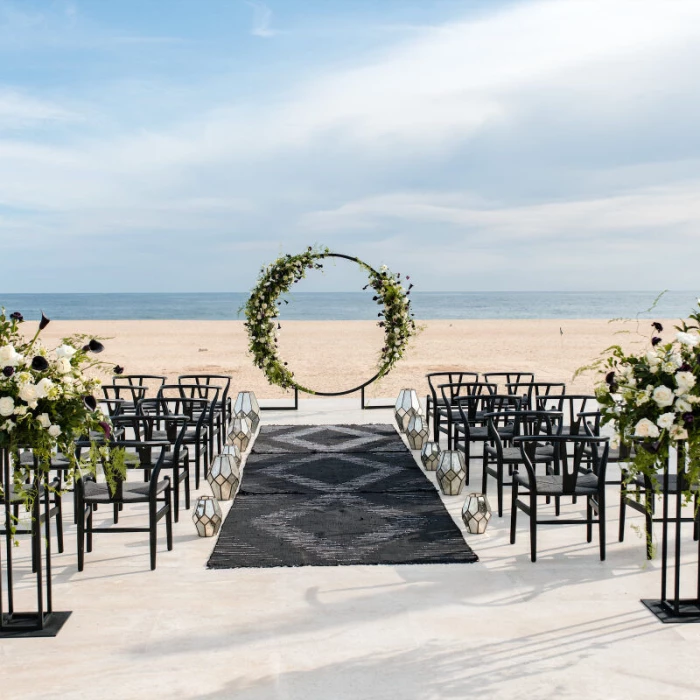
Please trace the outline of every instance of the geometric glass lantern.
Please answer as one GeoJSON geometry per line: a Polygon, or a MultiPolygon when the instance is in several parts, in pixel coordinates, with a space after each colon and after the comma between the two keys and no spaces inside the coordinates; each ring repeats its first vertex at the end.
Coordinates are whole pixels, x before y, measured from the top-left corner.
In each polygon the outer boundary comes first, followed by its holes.
{"type": "Polygon", "coordinates": [[[466,477],[466,471],[463,453],[461,451],[447,450],[441,453],[436,473],[437,479],[443,494],[448,495],[456,495],[460,494],[464,485],[466,477]]]}
{"type": "Polygon", "coordinates": [[[253,434],[256,430],[260,422],[260,408],[254,393],[251,391],[241,391],[237,396],[233,409],[233,417],[244,417],[250,419],[253,434]]]}
{"type": "Polygon", "coordinates": [[[207,478],[215,498],[220,501],[232,499],[240,482],[240,471],[234,455],[228,454],[220,454],[215,457],[211,465],[207,478]]]}
{"type": "Polygon", "coordinates": [[[436,471],[439,462],[439,458],[441,453],[441,449],[438,443],[429,441],[428,441],[423,444],[421,452],[421,460],[426,471],[436,471]]]}
{"type": "Polygon", "coordinates": [[[233,457],[238,467],[240,467],[241,463],[241,454],[239,448],[235,445],[231,444],[227,444],[222,447],[221,454],[230,455],[233,457]]]}
{"type": "Polygon", "coordinates": [[[491,509],[487,497],[483,494],[469,493],[462,509],[462,519],[470,534],[484,534],[491,516],[491,509]]]}
{"type": "Polygon", "coordinates": [[[421,406],[416,391],[410,388],[405,388],[400,391],[395,406],[395,416],[400,432],[406,432],[409,421],[414,415],[421,413],[421,406]]]}
{"type": "Polygon", "coordinates": [[[232,445],[236,446],[241,452],[245,452],[251,440],[253,433],[252,425],[249,419],[244,417],[234,417],[231,423],[231,428],[227,442],[232,445]]]}
{"type": "Polygon", "coordinates": [[[406,435],[410,449],[415,450],[419,450],[422,448],[428,437],[428,427],[427,420],[422,414],[416,414],[410,417],[405,435],[406,435]]]}
{"type": "Polygon", "coordinates": [[[211,537],[217,535],[222,523],[222,513],[218,503],[214,497],[205,495],[198,497],[194,505],[194,511],[192,517],[197,533],[201,537],[211,537]]]}

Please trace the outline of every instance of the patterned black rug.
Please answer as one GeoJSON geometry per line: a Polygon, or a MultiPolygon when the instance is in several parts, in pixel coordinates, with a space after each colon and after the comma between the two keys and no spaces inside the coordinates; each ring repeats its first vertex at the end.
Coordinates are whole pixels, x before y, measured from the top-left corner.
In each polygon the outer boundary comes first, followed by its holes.
{"type": "Polygon", "coordinates": [[[471,563],[479,560],[463,539],[461,532],[445,509],[433,485],[426,478],[392,425],[335,426],[263,426],[243,471],[242,487],[225,521],[208,564],[210,568],[264,567],[318,565],[438,563],[471,563]]]}

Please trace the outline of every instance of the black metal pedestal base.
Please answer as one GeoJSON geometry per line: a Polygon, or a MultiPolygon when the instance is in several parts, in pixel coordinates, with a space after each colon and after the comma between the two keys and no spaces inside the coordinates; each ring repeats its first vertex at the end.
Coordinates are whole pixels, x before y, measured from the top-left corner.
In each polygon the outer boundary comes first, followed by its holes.
{"type": "Polygon", "coordinates": [[[44,625],[42,629],[37,628],[37,613],[14,613],[11,617],[6,614],[3,618],[3,625],[0,629],[0,639],[9,638],[52,637],[56,636],[70,616],[72,611],[66,611],[62,612],[53,612],[46,615],[44,625]]]}
{"type": "Polygon", "coordinates": [[[662,623],[700,623],[700,607],[696,600],[679,600],[679,613],[677,616],[671,605],[659,599],[642,599],[641,601],[662,623]]]}

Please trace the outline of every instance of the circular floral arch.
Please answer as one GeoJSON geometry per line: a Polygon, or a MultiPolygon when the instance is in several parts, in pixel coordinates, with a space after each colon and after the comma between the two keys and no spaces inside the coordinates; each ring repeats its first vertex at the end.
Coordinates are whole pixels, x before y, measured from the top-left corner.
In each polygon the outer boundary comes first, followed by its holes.
{"type": "Polygon", "coordinates": [[[356,392],[387,374],[404,354],[410,339],[417,331],[409,297],[412,286],[409,277],[404,278],[410,283],[404,289],[400,273],[391,273],[384,265],[378,271],[357,257],[331,252],[328,248],[316,249],[309,247],[305,252],[295,255],[284,255],[262,269],[257,282],[244,308],[249,339],[249,348],[255,365],[261,369],[270,383],[286,389],[296,389],[306,393],[322,396],[338,396],[356,392]],[[384,344],[378,359],[374,376],[352,389],[335,392],[321,392],[299,385],[294,378],[294,374],[279,357],[277,331],[281,327],[278,320],[281,303],[288,303],[281,298],[296,283],[305,277],[308,270],[321,269],[325,258],[343,259],[356,263],[368,273],[368,283],[363,289],[371,288],[375,293],[373,299],[380,306],[378,326],[384,330],[384,344]]]}

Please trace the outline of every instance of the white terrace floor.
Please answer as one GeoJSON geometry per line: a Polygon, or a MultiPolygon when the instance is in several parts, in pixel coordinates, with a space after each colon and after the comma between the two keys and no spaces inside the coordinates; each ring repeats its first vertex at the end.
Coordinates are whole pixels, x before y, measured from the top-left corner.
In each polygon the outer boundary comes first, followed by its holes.
{"type": "MultiPolygon", "coordinates": [[[[273,569],[208,570],[204,567],[215,541],[197,538],[188,512],[175,527],[175,550],[166,553],[162,537],[156,572],[149,571],[146,535],[98,535],[83,573],[76,572],[75,528],[68,529],[66,554],[54,556],[54,608],[74,612],[56,639],[0,640],[0,697],[4,700],[44,698],[217,698],[306,700],[448,698],[666,698],[681,699],[700,698],[700,625],[662,625],[638,601],[659,594],[658,562],[645,562],[643,540],[630,528],[623,544],[616,543],[617,502],[610,488],[608,561],[600,563],[596,544],[586,545],[584,526],[539,527],[539,562],[530,563],[525,517],[521,519],[517,545],[508,545],[507,518],[493,518],[487,534],[468,538],[481,560],[478,564],[277,568],[273,569]]],[[[359,411],[356,400],[303,401],[298,412],[264,412],[264,422],[333,423],[391,422],[390,411],[359,411]]],[[[463,496],[444,499],[458,524],[463,496]]],[[[18,554],[26,573],[26,540],[18,554]]],[[[476,474],[468,490],[478,490],[479,480],[476,474]]],[[[641,525],[641,518],[634,514],[630,523],[641,525]]]]}

